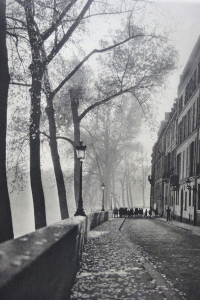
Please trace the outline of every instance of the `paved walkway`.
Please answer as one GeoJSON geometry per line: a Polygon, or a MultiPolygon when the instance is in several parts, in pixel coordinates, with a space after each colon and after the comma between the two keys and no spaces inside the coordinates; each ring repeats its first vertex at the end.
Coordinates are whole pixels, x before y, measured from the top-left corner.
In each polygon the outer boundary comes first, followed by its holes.
{"type": "MultiPolygon", "coordinates": [[[[75,283],[72,289],[71,300],[80,299],[94,299],[98,300],[105,299],[127,299],[132,300],[136,299],[141,300],[145,299],[150,300],[168,299],[173,300],[185,299],[183,293],[174,288],[170,282],[164,276],[159,273],[155,267],[141,251],[134,242],[128,240],[123,231],[123,226],[120,232],[119,228],[123,220],[122,218],[112,219],[91,231],[89,235],[88,241],[83,254],[82,266],[76,277],[75,283]]],[[[180,227],[193,231],[200,233],[200,228],[195,228],[189,225],[180,223],[180,227]]],[[[178,226],[178,222],[173,221],[168,226],[178,226]]],[[[156,222],[166,222],[165,219],[156,219],[156,222]]]]}
{"type": "MultiPolygon", "coordinates": [[[[188,231],[192,234],[194,234],[200,236],[200,227],[198,226],[193,226],[193,225],[180,222],[176,221],[175,222],[174,220],[169,222],[169,225],[179,227],[188,231]]],[[[164,218],[157,218],[154,220],[163,222],[167,223],[166,219],[164,218]]]]}

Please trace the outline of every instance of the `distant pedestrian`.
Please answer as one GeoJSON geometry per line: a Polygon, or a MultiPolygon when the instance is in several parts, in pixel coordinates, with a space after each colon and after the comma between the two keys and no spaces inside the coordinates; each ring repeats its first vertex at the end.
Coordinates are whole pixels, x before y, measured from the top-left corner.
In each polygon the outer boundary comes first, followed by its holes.
{"type": "Polygon", "coordinates": [[[138,217],[138,208],[135,208],[135,217],[138,217]]]}
{"type": "Polygon", "coordinates": [[[171,209],[169,207],[169,205],[166,211],[167,213],[167,221],[169,224],[170,218],[171,209]]]}
{"type": "Polygon", "coordinates": [[[147,208],[145,211],[145,215],[144,215],[147,219],[147,208]]]}
{"type": "Polygon", "coordinates": [[[141,216],[141,208],[138,208],[138,215],[141,216]]]}
{"type": "Polygon", "coordinates": [[[156,218],[158,215],[158,208],[156,208],[155,213],[156,218]]]}
{"type": "Polygon", "coordinates": [[[118,208],[116,206],[113,211],[114,219],[116,215],[117,218],[118,216],[118,208]]]}
{"type": "Polygon", "coordinates": [[[152,208],[150,208],[149,213],[150,219],[152,216],[152,208]]]}

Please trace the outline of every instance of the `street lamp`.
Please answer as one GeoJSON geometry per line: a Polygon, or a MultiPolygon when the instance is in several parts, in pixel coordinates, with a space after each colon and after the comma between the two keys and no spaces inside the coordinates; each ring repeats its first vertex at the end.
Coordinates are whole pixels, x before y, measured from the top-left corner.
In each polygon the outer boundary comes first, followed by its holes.
{"type": "Polygon", "coordinates": [[[100,211],[105,211],[104,206],[104,194],[105,186],[104,182],[101,186],[103,193],[102,198],[103,196],[102,203],[102,210],[100,211]]]}
{"type": "Polygon", "coordinates": [[[111,204],[111,211],[112,209],[112,205],[113,197],[113,193],[111,191],[111,202],[110,200],[111,204]]]}
{"type": "Polygon", "coordinates": [[[74,216],[86,216],[86,215],[83,209],[83,205],[82,192],[82,162],[85,158],[85,152],[87,147],[82,144],[84,143],[80,141],[80,143],[77,147],[76,145],[77,155],[77,157],[80,161],[80,175],[79,190],[79,194],[78,207],[76,212],[74,216]]]}
{"type": "Polygon", "coordinates": [[[190,185],[191,181],[189,180],[190,179],[186,180],[187,185],[187,189],[191,191],[192,189],[193,191],[193,197],[194,213],[194,221],[193,225],[196,226],[196,220],[197,222],[196,217],[196,200],[197,184],[197,177],[195,177],[195,183],[193,189],[190,185]]]}

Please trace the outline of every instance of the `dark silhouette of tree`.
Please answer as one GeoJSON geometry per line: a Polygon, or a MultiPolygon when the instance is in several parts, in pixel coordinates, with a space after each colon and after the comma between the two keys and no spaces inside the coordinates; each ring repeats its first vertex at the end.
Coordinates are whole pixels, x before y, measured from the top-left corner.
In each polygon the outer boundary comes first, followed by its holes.
{"type": "Polygon", "coordinates": [[[0,50],[0,129],[1,127],[0,134],[0,194],[0,243],[13,238],[13,231],[12,224],[11,211],[8,190],[7,184],[6,167],[6,140],[7,118],[7,110],[8,90],[9,86],[10,78],[8,67],[8,61],[6,41],[6,0],[0,0],[0,39],[1,43],[0,50]]]}

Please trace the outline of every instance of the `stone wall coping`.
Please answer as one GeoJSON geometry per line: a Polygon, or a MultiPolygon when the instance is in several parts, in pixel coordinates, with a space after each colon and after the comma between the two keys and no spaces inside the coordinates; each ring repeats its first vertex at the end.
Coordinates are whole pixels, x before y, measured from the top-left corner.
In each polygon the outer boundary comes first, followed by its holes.
{"type": "Polygon", "coordinates": [[[85,217],[78,216],[66,219],[12,240],[0,244],[0,300],[22,300],[26,299],[33,300],[54,300],[66,298],[69,294],[72,283],[80,264],[83,249],[90,229],[95,227],[112,217],[112,211],[106,212],[94,212],[85,217]]]}

